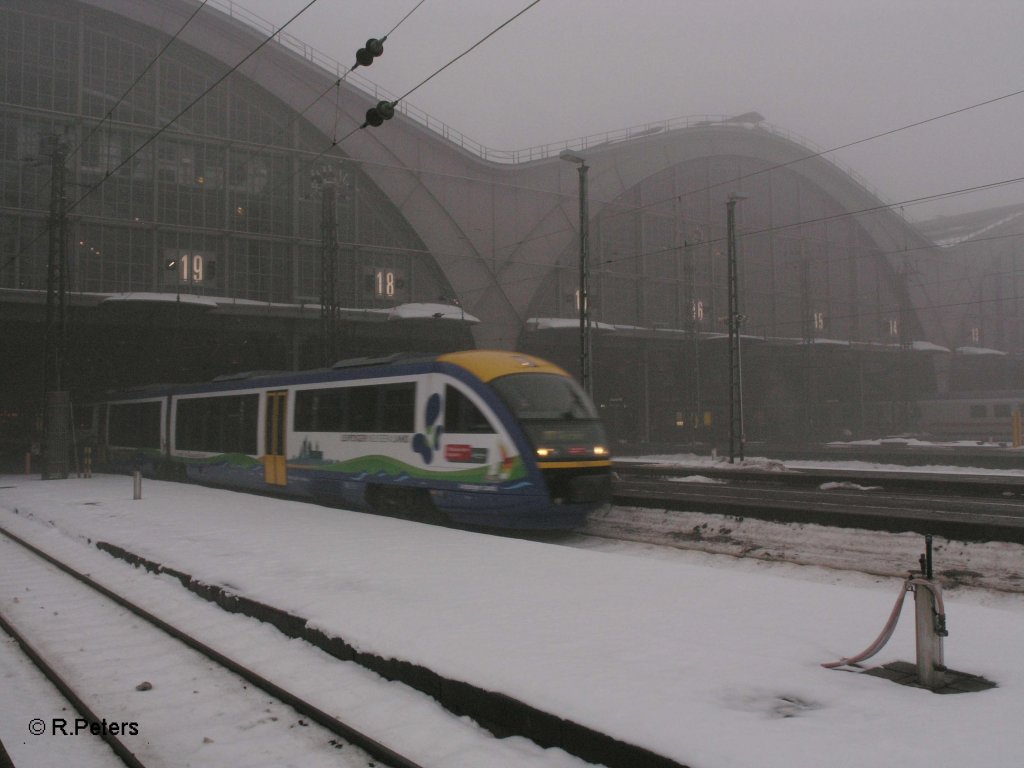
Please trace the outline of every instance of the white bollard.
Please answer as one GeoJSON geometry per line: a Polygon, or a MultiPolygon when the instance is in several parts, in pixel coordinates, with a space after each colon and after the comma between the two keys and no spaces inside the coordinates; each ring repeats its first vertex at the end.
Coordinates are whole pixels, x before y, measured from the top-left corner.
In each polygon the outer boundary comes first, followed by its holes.
{"type": "Polygon", "coordinates": [[[138,500],[142,498],[142,478],[141,473],[138,469],[133,472],[133,499],[138,500]]]}

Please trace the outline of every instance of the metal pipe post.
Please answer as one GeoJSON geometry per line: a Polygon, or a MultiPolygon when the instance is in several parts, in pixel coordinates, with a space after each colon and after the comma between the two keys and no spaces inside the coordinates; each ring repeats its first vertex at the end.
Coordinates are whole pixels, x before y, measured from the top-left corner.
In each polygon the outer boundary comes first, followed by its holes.
{"type": "Polygon", "coordinates": [[[563,160],[577,165],[579,180],[579,216],[580,222],[579,245],[579,286],[578,302],[580,349],[579,356],[580,382],[587,393],[592,396],[592,361],[591,322],[589,300],[589,240],[588,167],[584,158],[565,149],[558,157],[563,160]]]}
{"type": "Polygon", "coordinates": [[[938,613],[934,594],[931,589],[917,584],[914,589],[915,605],[916,661],[919,684],[933,690],[945,686],[945,674],[943,638],[936,630],[936,617],[938,613]]]}
{"type": "Polygon", "coordinates": [[[743,462],[745,441],[744,430],[742,388],[742,375],[740,337],[740,328],[745,318],[739,313],[738,279],[738,265],[735,226],[735,207],[737,202],[744,198],[731,194],[727,202],[728,317],[729,345],[729,412],[730,416],[729,433],[729,463],[734,463],[737,456],[743,462]]]}
{"type": "Polygon", "coordinates": [[[592,368],[591,323],[589,301],[589,247],[588,172],[589,168],[584,161],[578,164],[579,184],[580,247],[579,264],[580,308],[580,358],[581,382],[585,391],[592,396],[592,368]]]}

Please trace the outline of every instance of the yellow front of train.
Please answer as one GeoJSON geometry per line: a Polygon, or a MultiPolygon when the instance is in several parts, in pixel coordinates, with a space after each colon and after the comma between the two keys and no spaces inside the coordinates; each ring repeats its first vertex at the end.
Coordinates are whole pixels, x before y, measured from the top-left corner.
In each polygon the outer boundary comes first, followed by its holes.
{"type": "Polygon", "coordinates": [[[608,502],[610,494],[611,457],[603,425],[589,396],[565,370],[554,364],[531,355],[500,351],[475,350],[442,355],[437,360],[457,365],[467,370],[493,390],[511,413],[526,439],[529,456],[524,456],[525,463],[539,470],[553,503],[576,505],[591,509],[608,502]]]}

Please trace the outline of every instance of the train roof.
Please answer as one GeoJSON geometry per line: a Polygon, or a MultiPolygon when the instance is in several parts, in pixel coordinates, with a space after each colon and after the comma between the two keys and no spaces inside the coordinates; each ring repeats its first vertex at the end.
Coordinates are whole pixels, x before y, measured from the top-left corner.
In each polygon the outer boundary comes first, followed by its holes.
{"type": "Polygon", "coordinates": [[[261,370],[238,372],[221,375],[210,381],[185,384],[156,384],[137,387],[109,394],[109,399],[139,400],[166,396],[172,394],[192,394],[205,391],[226,391],[240,389],[285,386],[309,382],[341,381],[392,375],[416,375],[453,365],[485,383],[506,375],[526,373],[546,373],[569,377],[568,373],[560,367],[540,358],[522,353],[499,350],[468,350],[429,356],[399,353],[376,357],[359,357],[338,361],[330,367],[303,371],[271,371],[261,370]]]}
{"type": "Polygon", "coordinates": [[[436,359],[440,362],[451,363],[467,370],[483,381],[488,382],[501,376],[527,372],[550,373],[569,377],[568,373],[561,368],[543,359],[523,353],[494,350],[471,350],[441,355],[436,359]]]}

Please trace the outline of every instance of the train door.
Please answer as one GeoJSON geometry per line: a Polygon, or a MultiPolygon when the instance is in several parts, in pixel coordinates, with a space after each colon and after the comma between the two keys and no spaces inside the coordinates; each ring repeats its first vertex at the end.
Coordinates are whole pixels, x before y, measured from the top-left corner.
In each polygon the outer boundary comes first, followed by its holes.
{"type": "Polygon", "coordinates": [[[288,391],[269,391],[266,396],[265,427],[265,453],[264,457],[265,475],[265,483],[272,485],[283,486],[287,484],[286,453],[286,429],[287,399],[288,391]]]}

